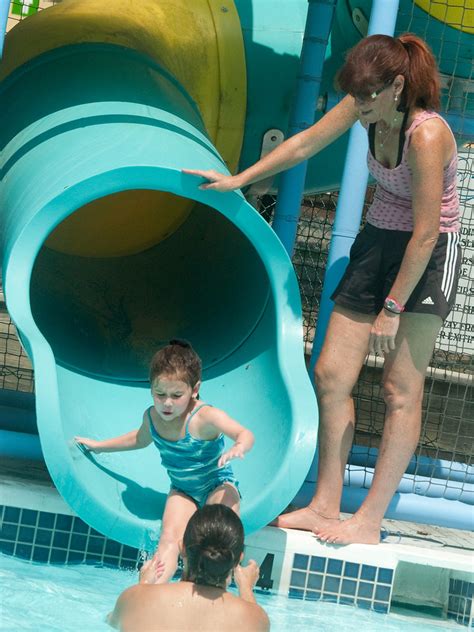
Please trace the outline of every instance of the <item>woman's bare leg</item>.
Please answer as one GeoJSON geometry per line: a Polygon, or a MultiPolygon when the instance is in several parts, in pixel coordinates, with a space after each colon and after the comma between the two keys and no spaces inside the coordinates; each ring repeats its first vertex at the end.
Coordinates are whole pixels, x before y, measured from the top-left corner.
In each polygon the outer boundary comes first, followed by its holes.
{"type": "Polygon", "coordinates": [[[395,492],[418,443],[421,424],[421,408],[425,375],[442,322],[440,318],[434,315],[414,314],[402,314],[396,341],[396,349],[385,356],[383,382],[386,407],[385,424],[373,480],[369,493],[358,511],[349,519],[340,523],[316,528],[315,533],[323,541],[345,544],[354,542],[375,544],[380,541],[380,529],[382,520],[389,503],[395,492]]]}
{"type": "Polygon", "coordinates": [[[351,393],[356,382],[368,350],[368,344],[372,322],[376,316],[357,313],[336,306],[331,316],[324,344],[315,369],[315,381],[318,398],[320,422],[319,429],[319,457],[317,487],[316,493],[308,507],[279,516],[272,524],[279,527],[309,530],[333,524],[339,517],[344,471],[353,436],[355,421],[354,407],[351,393]]]}
{"type": "Polygon", "coordinates": [[[164,572],[159,578],[156,583],[161,584],[168,582],[173,576],[177,569],[179,553],[179,547],[189,520],[196,511],[197,507],[193,500],[188,496],[176,490],[171,490],[167,499],[163,516],[162,525],[162,529],[158,546],[155,556],[158,560],[164,564],[164,572]]]}

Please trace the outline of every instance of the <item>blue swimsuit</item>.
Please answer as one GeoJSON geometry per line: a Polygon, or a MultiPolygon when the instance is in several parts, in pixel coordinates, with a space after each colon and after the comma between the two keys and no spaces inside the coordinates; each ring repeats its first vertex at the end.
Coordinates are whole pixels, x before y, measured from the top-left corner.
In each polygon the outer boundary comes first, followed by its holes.
{"type": "Polygon", "coordinates": [[[217,463],[224,450],[224,436],[222,432],[215,440],[203,440],[193,437],[189,431],[189,423],[193,416],[204,406],[209,404],[202,404],[187,417],[185,428],[185,436],[177,441],[170,441],[163,438],[158,434],[152,422],[151,413],[151,408],[148,409],[149,425],[152,438],[161,455],[162,464],[166,468],[171,481],[171,488],[184,493],[192,498],[198,506],[203,506],[207,498],[212,491],[226,482],[231,483],[238,488],[238,483],[234,476],[231,466],[227,463],[224,467],[218,468],[217,463]]]}

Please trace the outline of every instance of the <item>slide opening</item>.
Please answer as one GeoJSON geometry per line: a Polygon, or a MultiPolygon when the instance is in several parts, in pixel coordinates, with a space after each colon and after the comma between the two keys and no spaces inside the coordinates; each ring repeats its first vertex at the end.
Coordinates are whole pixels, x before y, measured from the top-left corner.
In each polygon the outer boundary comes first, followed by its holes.
{"type": "Polygon", "coordinates": [[[233,223],[213,208],[162,191],[131,190],[101,198],[78,209],[55,228],[42,246],[35,261],[31,281],[31,306],[34,319],[51,346],[58,363],[76,371],[115,381],[147,381],[149,361],[154,352],[172,338],[179,337],[189,340],[203,359],[204,368],[217,364],[242,344],[254,330],[262,315],[269,296],[269,280],[261,258],[251,243],[233,223]]]}

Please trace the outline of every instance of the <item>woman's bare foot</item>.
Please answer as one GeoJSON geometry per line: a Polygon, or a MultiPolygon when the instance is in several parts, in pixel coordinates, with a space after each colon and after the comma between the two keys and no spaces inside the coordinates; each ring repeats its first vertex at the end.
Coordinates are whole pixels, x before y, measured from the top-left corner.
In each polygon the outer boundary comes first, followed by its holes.
{"type": "Polygon", "coordinates": [[[332,518],[319,513],[318,511],[310,506],[291,512],[280,515],[275,520],[270,523],[273,526],[290,529],[295,529],[313,531],[316,529],[326,529],[339,523],[339,518],[337,517],[332,518]]]}
{"type": "Polygon", "coordinates": [[[325,527],[317,527],[313,529],[313,532],[320,541],[333,544],[349,544],[353,543],[372,544],[379,544],[381,540],[380,533],[380,524],[362,520],[355,515],[349,519],[330,524],[325,527]]]}

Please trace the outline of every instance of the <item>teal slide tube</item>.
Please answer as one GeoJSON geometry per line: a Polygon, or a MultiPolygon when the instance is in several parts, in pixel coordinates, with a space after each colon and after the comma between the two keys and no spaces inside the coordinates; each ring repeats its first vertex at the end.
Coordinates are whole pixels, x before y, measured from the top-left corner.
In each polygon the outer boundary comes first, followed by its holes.
{"type": "MultiPolygon", "coordinates": [[[[181,86],[160,67],[142,54],[113,45],[87,44],[53,50],[15,70],[0,86],[0,106],[9,125],[1,128],[2,174],[0,232],[6,305],[35,368],[36,417],[44,458],[58,490],[78,515],[101,533],[132,546],[152,548],[157,541],[169,482],[154,446],[139,451],[86,456],[74,444],[73,435],[109,438],[139,426],[143,410],[151,404],[146,365],[155,349],[173,337],[189,338],[204,361],[202,399],[224,409],[255,432],[256,446],[235,468],[242,492],[242,517],[248,533],[262,527],[287,506],[301,486],[314,454],[317,428],[316,401],[304,363],[300,300],[297,282],[287,253],[269,226],[238,192],[224,194],[198,190],[195,178],[181,174],[182,166],[223,170],[225,165],[206,135],[197,109],[181,86]],[[106,200],[122,191],[161,191],[192,204],[185,221],[158,243],[134,254],[110,256],[70,254],[52,246],[48,240],[67,219],[76,215],[80,231],[84,207],[98,200],[106,200]]],[[[112,227],[104,223],[100,237],[106,240],[112,227]]]]}
{"type": "Polygon", "coordinates": [[[2,55],[7,22],[10,3],[10,0],[0,0],[0,59],[2,55]]]}

